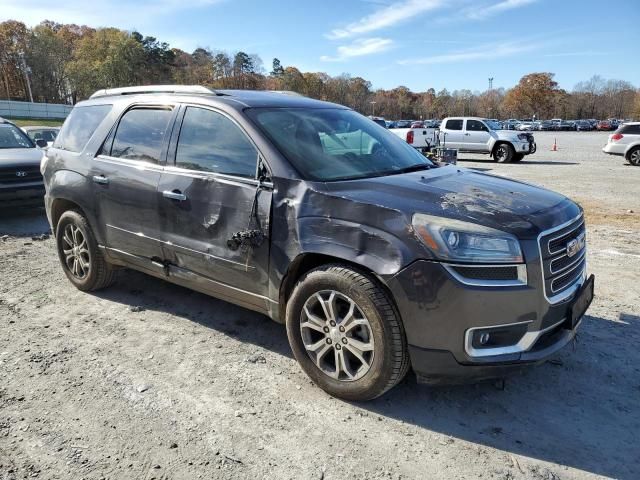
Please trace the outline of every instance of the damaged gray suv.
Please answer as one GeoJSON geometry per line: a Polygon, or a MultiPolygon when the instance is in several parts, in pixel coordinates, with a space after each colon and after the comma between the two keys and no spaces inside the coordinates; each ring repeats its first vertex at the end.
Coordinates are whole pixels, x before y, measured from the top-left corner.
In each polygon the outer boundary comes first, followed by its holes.
{"type": "Polygon", "coordinates": [[[411,367],[419,381],[434,383],[500,377],[523,366],[539,363],[571,341],[593,297],[593,277],[586,274],[585,225],[581,208],[564,196],[530,185],[453,166],[435,165],[389,131],[346,107],[281,92],[217,91],[202,87],[159,86],[102,90],[74,108],[43,163],[48,218],[56,237],[58,254],[65,274],[76,287],[87,292],[110,286],[119,267],[131,268],[256,311],[285,324],[293,354],[307,374],[326,392],[351,401],[376,398],[401,381],[411,367]]]}

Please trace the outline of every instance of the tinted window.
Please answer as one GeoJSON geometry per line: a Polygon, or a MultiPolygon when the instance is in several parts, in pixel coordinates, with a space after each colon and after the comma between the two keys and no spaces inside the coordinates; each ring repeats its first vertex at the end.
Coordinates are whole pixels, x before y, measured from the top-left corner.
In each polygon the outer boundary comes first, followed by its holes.
{"type": "Polygon", "coordinates": [[[188,107],[186,111],[180,132],[176,155],[176,166],[189,169],[255,178],[257,159],[257,151],[240,128],[225,116],[210,110],[193,107],[188,107]]]}
{"type": "Polygon", "coordinates": [[[0,124],[0,149],[19,148],[33,148],[34,146],[30,139],[18,128],[9,124],[0,124]]]}
{"type": "Polygon", "coordinates": [[[462,130],[463,122],[463,120],[459,119],[451,119],[446,121],[445,129],[452,130],[462,130]]]}
{"type": "Polygon", "coordinates": [[[619,132],[619,133],[626,134],[631,134],[640,135],[640,125],[624,125],[620,127],[619,132]]]}
{"type": "Polygon", "coordinates": [[[83,106],[74,108],[64,124],[54,143],[54,147],[57,148],[74,152],[81,152],[85,147],[92,135],[111,109],[111,105],[94,105],[92,106],[83,106]]]}
{"type": "Polygon", "coordinates": [[[341,180],[398,174],[408,170],[429,168],[434,165],[404,141],[395,135],[379,127],[362,115],[347,109],[313,108],[253,108],[245,111],[280,151],[293,165],[303,178],[322,181],[341,180]]]}
{"type": "Polygon", "coordinates": [[[481,122],[477,120],[467,120],[467,128],[465,128],[469,131],[487,131],[487,127],[481,122]]]}
{"type": "Polygon", "coordinates": [[[125,113],[118,125],[111,150],[111,156],[119,158],[144,161],[155,163],[159,162],[164,136],[167,129],[172,112],[170,109],[152,108],[135,108],[125,113]]]}

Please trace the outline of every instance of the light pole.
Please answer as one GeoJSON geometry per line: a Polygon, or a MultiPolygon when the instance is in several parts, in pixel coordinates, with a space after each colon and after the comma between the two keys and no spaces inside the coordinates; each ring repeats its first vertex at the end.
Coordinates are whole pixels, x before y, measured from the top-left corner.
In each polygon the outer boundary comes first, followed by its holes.
{"type": "Polygon", "coordinates": [[[22,65],[21,68],[24,74],[30,103],[33,103],[33,99],[31,87],[30,77],[31,69],[27,66],[25,58],[24,52],[20,52],[19,54],[21,61],[22,65]]]}
{"type": "Polygon", "coordinates": [[[370,102],[372,106],[372,116],[375,116],[375,104],[378,102],[374,101],[370,101],[370,102]]]}
{"type": "Polygon", "coordinates": [[[488,78],[489,86],[489,91],[493,90],[492,89],[492,88],[494,77],[490,77],[488,78]]]}

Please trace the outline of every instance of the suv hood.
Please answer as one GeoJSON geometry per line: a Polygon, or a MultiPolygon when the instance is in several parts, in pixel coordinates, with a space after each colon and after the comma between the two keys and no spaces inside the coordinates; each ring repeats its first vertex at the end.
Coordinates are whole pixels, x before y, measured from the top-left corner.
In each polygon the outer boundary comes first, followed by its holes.
{"type": "Polygon", "coordinates": [[[448,166],[426,171],[367,179],[326,183],[327,193],[360,203],[369,203],[374,209],[365,217],[371,221],[363,222],[362,208],[353,210],[359,212],[360,218],[348,218],[350,209],[345,204],[341,218],[364,223],[375,223],[376,209],[390,209],[404,213],[410,222],[414,213],[425,213],[488,226],[523,237],[535,237],[542,231],[572,219],[580,214],[580,209],[576,204],[560,194],[525,183],[452,166],[448,166]]]}
{"type": "Polygon", "coordinates": [[[0,168],[4,167],[23,166],[39,166],[44,152],[38,148],[14,148],[6,149],[0,148],[0,168]]]}

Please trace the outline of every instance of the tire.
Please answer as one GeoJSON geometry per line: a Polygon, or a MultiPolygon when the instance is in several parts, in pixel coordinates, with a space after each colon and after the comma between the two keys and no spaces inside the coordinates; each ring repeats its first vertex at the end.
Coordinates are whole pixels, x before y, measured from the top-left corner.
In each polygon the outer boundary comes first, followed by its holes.
{"type": "Polygon", "coordinates": [[[520,153],[516,153],[518,154],[515,154],[512,160],[512,162],[519,162],[524,159],[525,155],[526,154],[520,153]]]}
{"type": "Polygon", "coordinates": [[[360,271],[338,264],[331,264],[314,269],[303,276],[297,283],[287,304],[286,315],[286,324],[288,339],[294,355],[304,371],[318,386],[331,395],[349,401],[366,401],[379,397],[403,379],[409,368],[409,357],[403,325],[392,302],[384,290],[372,279],[360,271]]]}
{"type": "Polygon", "coordinates": [[[114,268],[108,264],[98,246],[92,231],[86,219],[78,210],[68,210],[61,215],[56,228],[56,239],[58,255],[64,271],[70,282],[81,291],[93,291],[105,288],[112,284],[115,280],[116,272],[114,268]]]}
{"type": "Polygon", "coordinates": [[[636,147],[629,151],[627,155],[627,159],[630,164],[634,166],[640,166],[640,147],[636,147]]]}
{"type": "Polygon", "coordinates": [[[501,143],[496,146],[493,152],[493,157],[495,162],[502,163],[510,163],[513,159],[516,154],[515,150],[511,144],[507,143],[501,143]]]}

